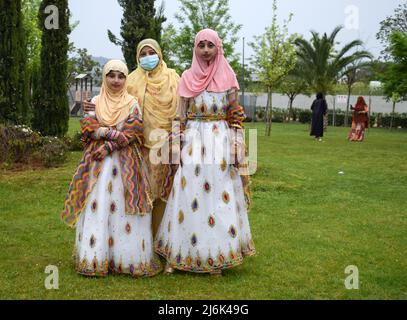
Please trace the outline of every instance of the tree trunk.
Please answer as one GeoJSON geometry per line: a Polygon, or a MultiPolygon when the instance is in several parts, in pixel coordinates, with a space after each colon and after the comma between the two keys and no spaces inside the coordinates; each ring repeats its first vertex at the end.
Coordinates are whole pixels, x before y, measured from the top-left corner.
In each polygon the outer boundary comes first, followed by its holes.
{"type": "Polygon", "coordinates": [[[268,88],[268,105],[267,110],[268,108],[267,117],[266,134],[266,136],[270,136],[271,135],[272,117],[272,92],[271,88],[268,88]]]}
{"type": "Polygon", "coordinates": [[[351,90],[351,86],[348,86],[348,91],[347,104],[345,116],[344,123],[345,127],[349,126],[348,125],[349,110],[350,102],[351,90]]]}
{"type": "Polygon", "coordinates": [[[390,130],[392,130],[394,121],[395,109],[396,102],[394,100],[393,103],[392,112],[390,126],[390,130]]]}
{"type": "Polygon", "coordinates": [[[289,101],[289,117],[288,121],[290,124],[291,120],[292,116],[293,116],[292,107],[294,99],[294,96],[290,96],[289,101]]]}
{"type": "Polygon", "coordinates": [[[369,118],[368,124],[368,128],[372,127],[371,126],[370,124],[371,114],[371,103],[372,99],[371,98],[371,94],[369,90],[369,99],[368,114],[368,120],[369,118]]]}
{"type": "Polygon", "coordinates": [[[336,109],[335,110],[336,102],[336,96],[333,96],[333,118],[332,123],[333,127],[335,127],[336,109]]]}
{"type": "Polygon", "coordinates": [[[269,106],[270,102],[269,89],[267,89],[267,101],[266,108],[264,116],[264,122],[266,125],[267,127],[268,120],[268,116],[269,106]]]}

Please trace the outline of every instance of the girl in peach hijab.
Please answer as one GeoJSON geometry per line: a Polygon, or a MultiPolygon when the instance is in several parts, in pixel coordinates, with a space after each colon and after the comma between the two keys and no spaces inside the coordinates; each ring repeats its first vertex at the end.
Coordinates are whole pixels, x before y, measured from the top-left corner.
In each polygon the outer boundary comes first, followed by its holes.
{"type": "Polygon", "coordinates": [[[140,149],[144,142],[142,131],[142,115],[136,99],[127,92],[126,85],[128,70],[125,64],[118,60],[111,60],[104,66],[102,87],[99,95],[92,100],[96,104],[95,117],[87,114],[81,119],[82,137],[85,147],[84,154],[68,190],[61,219],[69,226],[76,227],[75,268],[79,274],[90,276],[105,276],[110,272],[128,274],[137,277],[152,276],[161,271],[161,265],[153,249],[151,226],[151,218],[152,204],[150,187],[140,149]]]}
{"type": "MultiPolygon", "coordinates": [[[[161,161],[151,161],[150,155],[158,155],[172,127],[172,122],[176,115],[177,105],[177,91],[178,83],[180,78],[174,69],[168,68],[163,58],[162,50],[157,42],[153,39],[145,39],[139,43],[137,47],[136,57],[138,68],[128,76],[127,85],[127,91],[132,95],[138,99],[141,110],[143,114],[143,134],[145,143],[142,149],[142,154],[145,158],[150,180],[153,204],[152,223],[153,236],[155,235],[162,218],[163,213],[165,209],[165,203],[171,190],[166,178],[170,173],[170,167],[161,161]]],[[[93,111],[95,105],[85,102],[85,111],[93,111]]]]}
{"type": "Polygon", "coordinates": [[[178,89],[180,100],[176,119],[180,125],[173,132],[171,138],[174,146],[181,140],[180,154],[174,153],[174,158],[180,157],[180,165],[175,165],[175,174],[171,182],[172,188],[162,222],[155,239],[155,250],[167,260],[166,271],[170,273],[175,269],[200,273],[220,274],[222,270],[241,264],[244,257],[255,253],[247,215],[250,199],[247,177],[240,177],[238,168],[242,153],[235,150],[244,150],[242,129],[245,116],[243,108],[238,104],[238,94],[239,86],[234,72],[225,58],[221,40],[216,32],[206,28],[196,35],[192,66],[182,75],[178,89]],[[230,129],[235,133],[238,138],[232,139],[230,129]]]}

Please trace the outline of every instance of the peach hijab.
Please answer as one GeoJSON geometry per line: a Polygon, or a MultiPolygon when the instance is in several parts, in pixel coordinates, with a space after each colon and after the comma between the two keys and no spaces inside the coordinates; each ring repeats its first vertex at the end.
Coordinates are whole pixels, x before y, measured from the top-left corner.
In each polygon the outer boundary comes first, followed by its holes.
{"type": "Polygon", "coordinates": [[[239,89],[239,85],[236,78],[236,75],[224,56],[224,52],[222,42],[216,31],[209,29],[204,29],[197,33],[195,40],[192,64],[191,68],[185,71],[182,76],[178,88],[178,94],[182,97],[190,98],[198,96],[201,93],[206,90],[212,92],[224,92],[233,88],[239,89]],[[208,64],[200,58],[197,52],[197,48],[200,42],[205,40],[213,43],[217,49],[217,53],[214,59],[208,64]]]}
{"type": "Polygon", "coordinates": [[[126,76],[126,80],[127,82],[128,70],[126,64],[119,60],[111,60],[103,67],[103,81],[101,90],[99,95],[96,99],[96,105],[95,109],[97,118],[100,123],[105,126],[112,127],[116,125],[127,118],[130,114],[131,107],[137,102],[136,99],[127,92],[126,85],[119,92],[115,92],[108,87],[106,78],[110,71],[118,71],[122,73],[126,76]]]}

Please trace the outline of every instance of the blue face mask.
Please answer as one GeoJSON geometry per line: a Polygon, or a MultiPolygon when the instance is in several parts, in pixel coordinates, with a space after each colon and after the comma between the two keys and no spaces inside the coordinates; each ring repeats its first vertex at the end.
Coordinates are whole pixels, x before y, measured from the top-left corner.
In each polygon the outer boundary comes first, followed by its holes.
{"type": "Polygon", "coordinates": [[[149,71],[150,71],[156,68],[160,60],[157,54],[153,55],[152,55],[140,58],[140,65],[144,70],[149,71]]]}

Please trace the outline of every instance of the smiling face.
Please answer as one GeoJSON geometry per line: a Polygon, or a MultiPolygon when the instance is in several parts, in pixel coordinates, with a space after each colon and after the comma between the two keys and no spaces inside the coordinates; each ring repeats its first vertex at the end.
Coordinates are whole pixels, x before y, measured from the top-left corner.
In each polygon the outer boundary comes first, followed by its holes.
{"type": "Polygon", "coordinates": [[[116,71],[111,71],[107,74],[106,78],[107,84],[109,88],[110,89],[114,92],[118,92],[122,90],[124,87],[126,81],[126,77],[122,72],[116,71]]]}
{"type": "Polygon", "coordinates": [[[197,53],[200,57],[203,60],[208,63],[213,60],[217,53],[217,49],[215,45],[212,42],[205,40],[199,43],[197,47],[197,53]]]}

